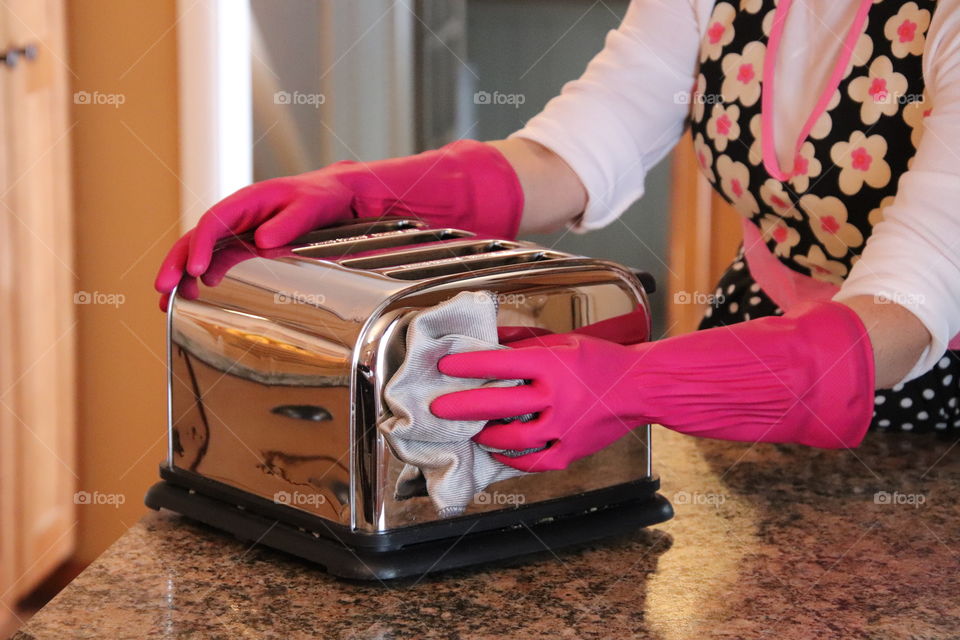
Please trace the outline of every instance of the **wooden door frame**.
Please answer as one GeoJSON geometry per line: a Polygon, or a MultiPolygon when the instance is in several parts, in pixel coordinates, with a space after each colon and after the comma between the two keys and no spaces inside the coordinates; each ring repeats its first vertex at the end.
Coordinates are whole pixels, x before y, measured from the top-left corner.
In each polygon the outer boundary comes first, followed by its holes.
{"type": "Polygon", "coordinates": [[[669,255],[668,323],[674,335],[695,330],[707,306],[706,302],[715,290],[717,281],[731,261],[742,238],[740,216],[719,195],[698,167],[691,137],[688,131],[676,147],[673,155],[669,255]]]}

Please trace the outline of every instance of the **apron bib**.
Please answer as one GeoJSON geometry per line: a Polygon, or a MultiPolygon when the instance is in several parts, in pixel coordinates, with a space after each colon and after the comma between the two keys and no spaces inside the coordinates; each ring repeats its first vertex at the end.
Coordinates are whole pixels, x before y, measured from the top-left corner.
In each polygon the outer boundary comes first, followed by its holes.
{"type": "MultiPolygon", "coordinates": [[[[722,277],[715,296],[716,306],[709,308],[700,328],[712,327],[783,312],[802,300],[831,298],[847,276],[886,207],[893,201],[899,177],[908,170],[923,131],[923,120],[933,106],[925,99],[922,66],[926,32],[936,6],[935,0],[916,0],[908,2],[861,0],[826,85],[792,149],[791,165],[780,166],[774,147],[774,65],[792,0],[717,0],[701,44],[699,73],[691,104],[690,122],[698,165],[717,190],[743,217],[744,243],[736,260],[722,277]]],[[[931,371],[910,382],[877,392],[873,427],[913,431],[951,430],[960,427],[960,360],[947,353],[931,371]]]]}

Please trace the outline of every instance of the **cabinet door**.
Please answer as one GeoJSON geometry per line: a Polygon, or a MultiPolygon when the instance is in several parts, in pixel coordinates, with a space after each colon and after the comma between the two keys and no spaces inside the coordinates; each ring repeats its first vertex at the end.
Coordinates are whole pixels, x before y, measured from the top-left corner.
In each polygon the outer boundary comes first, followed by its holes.
{"type": "Polygon", "coordinates": [[[31,45],[36,48],[36,59],[21,58],[13,68],[1,68],[0,121],[0,179],[3,183],[0,222],[0,454],[2,474],[2,572],[4,604],[25,594],[69,556],[74,546],[75,514],[75,346],[73,244],[69,157],[69,96],[62,0],[6,0],[0,4],[1,49],[31,45]]]}
{"type": "MultiPolygon", "coordinates": [[[[16,511],[16,442],[15,421],[11,413],[0,405],[0,595],[0,633],[6,628],[13,615],[10,609],[15,599],[12,592],[18,575],[16,558],[17,530],[16,511]]],[[[8,91],[10,70],[0,64],[0,390],[9,389],[14,379],[12,363],[10,359],[12,344],[12,315],[13,306],[12,293],[13,283],[11,247],[12,241],[8,209],[8,179],[7,146],[4,142],[8,126],[7,121],[6,96],[8,91]]],[[[7,17],[0,7],[0,52],[4,48],[7,38],[7,17]]]]}

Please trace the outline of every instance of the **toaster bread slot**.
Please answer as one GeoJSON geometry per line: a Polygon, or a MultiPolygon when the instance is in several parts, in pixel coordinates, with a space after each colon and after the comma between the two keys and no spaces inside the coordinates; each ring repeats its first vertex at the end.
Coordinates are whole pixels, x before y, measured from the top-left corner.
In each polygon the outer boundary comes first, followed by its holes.
{"type": "Polygon", "coordinates": [[[561,253],[543,250],[515,250],[476,255],[446,258],[395,269],[387,269],[382,272],[393,278],[404,280],[417,280],[470,272],[502,266],[524,264],[549,260],[565,256],[561,253]]]}
{"type": "Polygon", "coordinates": [[[297,239],[293,244],[314,244],[335,241],[342,241],[351,238],[356,238],[384,233],[414,230],[424,228],[425,224],[417,220],[409,219],[387,219],[379,220],[354,221],[346,224],[337,225],[311,231],[297,239]]]}
{"type": "Polygon", "coordinates": [[[520,244],[513,242],[496,240],[479,242],[448,242],[411,249],[406,249],[398,251],[386,251],[367,256],[342,260],[341,264],[348,267],[360,269],[383,269],[411,265],[451,258],[473,256],[498,252],[518,248],[520,244]]]}
{"type": "Polygon", "coordinates": [[[304,257],[322,259],[339,258],[345,256],[383,249],[434,242],[472,236],[470,232],[450,229],[432,229],[428,230],[398,231],[375,234],[366,234],[361,236],[345,238],[294,249],[297,254],[304,257]]]}

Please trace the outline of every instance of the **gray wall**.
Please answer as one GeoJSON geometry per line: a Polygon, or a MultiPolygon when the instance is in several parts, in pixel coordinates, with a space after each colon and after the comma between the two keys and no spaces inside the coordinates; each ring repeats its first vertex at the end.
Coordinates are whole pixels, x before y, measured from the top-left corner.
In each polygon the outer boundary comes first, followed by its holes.
{"type": "MultiPolygon", "coordinates": [[[[264,48],[263,61],[277,85],[277,89],[313,93],[321,91],[319,80],[323,70],[319,53],[321,45],[320,15],[321,3],[314,0],[251,0],[250,4],[255,26],[259,28],[264,48]]],[[[296,133],[306,154],[307,167],[298,168],[301,172],[322,165],[323,129],[319,123],[320,111],[307,105],[289,107],[289,112],[296,126],[296,133]]],[[[268,141],[262,138],[275,123],[270,114],[263,115],[255,109],[254,140],[258,141],[254,148],[254,179],[258,181],[285,174],[282,166],[275,157],[268,141]]]]}
{"type": "MultiPolygon", "coordinates": [[[[581,0],[467,0],[466,53],[457,44],[449,54],[450,44],[438,44],[437,37],[450,38],[448,30],[420,28],[420,37],[428,39],[439,53],[453,56],[448,65],[433,68],[434,83],[449,83],[452,90],[439,93],[436,107],[456,120],[455,135],[479,139],[499,139],[518,129],[561,89],[562,84],[580,75],[589,60],[601,49],[606,33],[617,26],[629,3],[625,0],[611,0],[594,4],[581,0]],[[517,108],[512,105],[474,104],[475,90],[523,95],[524,103],[517,108]]],[[[327,77],[328,101],[320,110],[309,106],[291,107],[296,133],[305,151],[305,170],[357,153],[366,160],[382,157],[384,130],[370,118],[359,117],[367,126],[346,126],[335,118],[335,105],[351,111],[385,100],[397,110],[399,97],[388,91],[382,97],[366,98],[351,89],[360,82],[385,91],[390,75],[380,50],[390,36],[391,20],[382,20],[357,43],[356,35],[370,28],[362,23],[368,10],[373,16],[383,0],[251,0],[255,18],[261,31],[274,82],[282,89],[309,92],[323,89],[318,77],[323,74],[322,56],[345,57],[336,64],[337,77],[327,77]],[[340,26],[326,24],[326,19],[355,15],[361,22],[325,41],[324,29],[340,30],[340,26]],[[333,128],[339,139],[326,133],[333,128]]],[[[583,236],[571,232],[529,237],[535,241],[570,252],[605,258],[652,272],[662,291],[666,281],[667,216],[670,179],[668,160],[651,170],[643,199],[608,227],[583,236]]],[[[283,174],[272,155],[269,138],[262,139],[255,148],[255,175],[257,180],[283,174]]],[[[665,329],[663,296],[661,292],[654,297],[655,331],[665,329]]],[[[273,113],[264,123],[258,120],[254,138],[259,140],[274,123],[273,113]]],[[[401,10],[399,18],[407,19],[414,27],[423,24],[401,10]]],[[[442,9],[449,0],[429,0],[442,9]]]]}
{"type": "MultiPolygon", "coordinates": [[[[499,139],[522,127],[525,121],[537,113],[550,98],[557,94],[564,83],[579,76],[588,62],[602,47],[605,34],[619,24],[628,4],[623,0],[592,5],[581,0],[559,0],[528,2],[517,0],[469,0],[468,5],[468,61],[476,76],[471,78],[476,90],[524,95],[526,101],[517,108],[511,105],[478,104],[467,119],[476,124],[470,136],[482,139],[499,139]]],[[[529,236],[532,240],[570,252],[606,258],[651,272],[658,281],[658,292],[653,301],[655,316],[655,334],[665,329],[663,294],[667,279],[666,255],[670,178],[669,157],[648,174],[645,196],[627,210],[620,220],[603,229],[583,235],[558,233],[545,236],[529,236]]]]}
{"type": "Polygon", "coordinates": [[[250,0],[254,30],[253,50],[254,172],[255,180],[310,170],[341,159],[373,160],[414,153],[414,60],[413,37],[417,20],[406,4],[391,0],[250,0]],[[300,93],[311,100],[277,105],[275,98],[275,92],[300,93]]]}

